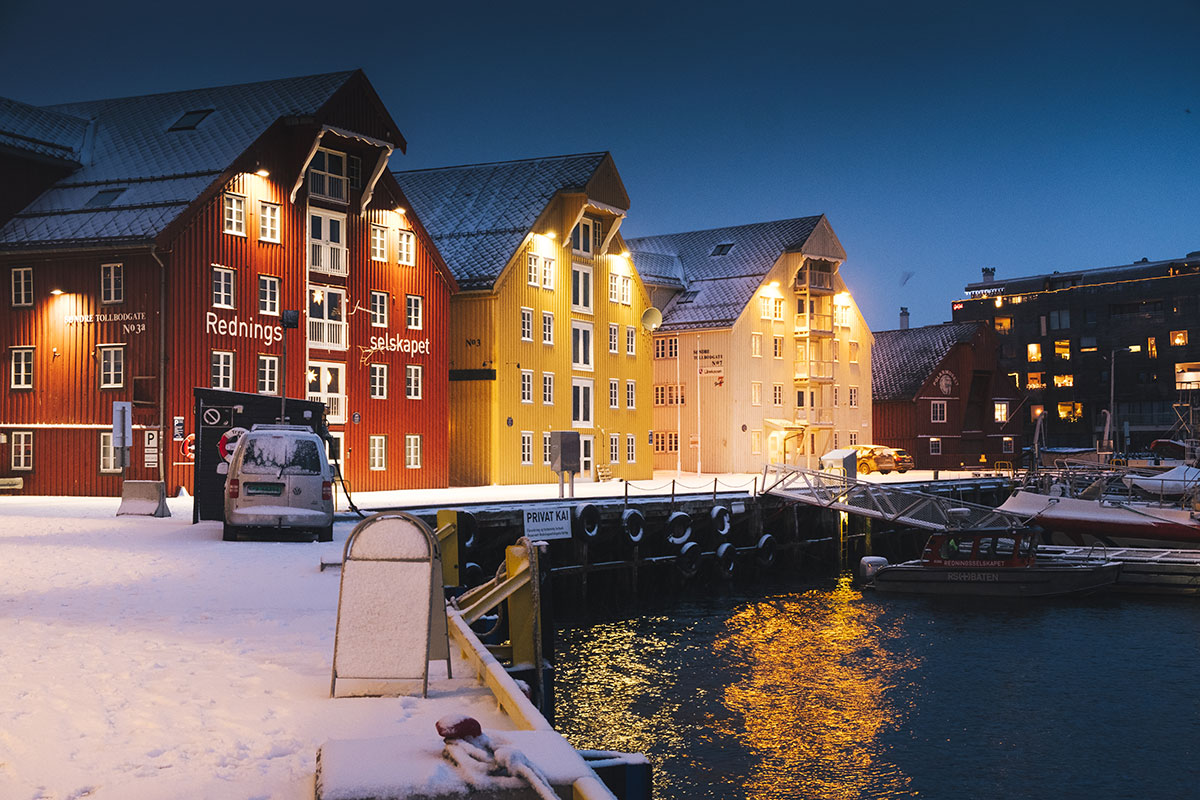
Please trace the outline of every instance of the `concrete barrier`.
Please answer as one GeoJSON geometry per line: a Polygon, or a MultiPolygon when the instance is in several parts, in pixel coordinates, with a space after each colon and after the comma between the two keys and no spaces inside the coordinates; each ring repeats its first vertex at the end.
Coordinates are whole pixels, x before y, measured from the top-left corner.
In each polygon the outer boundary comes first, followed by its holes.
{"type": "Polygon", "coordinates": [[[165,483],[158,481],[124,480],[122,488],[122,500],[116,515],[140,515],[158,517],[167,517],[172,516],[166,504],[165,483]]]}

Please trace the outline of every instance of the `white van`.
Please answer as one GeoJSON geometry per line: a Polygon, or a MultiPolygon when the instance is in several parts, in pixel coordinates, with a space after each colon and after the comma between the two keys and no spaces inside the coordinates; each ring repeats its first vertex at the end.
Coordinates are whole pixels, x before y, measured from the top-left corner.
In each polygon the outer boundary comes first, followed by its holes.
{"type": "Polygon", "coordinates": [[[322,439],[308,427],[285,425],[257,425],[241,437],[235,448],[225,483],[223,539],[227,541],[236,539],[243,528],[311,530],[319,541],[332,541],[333,512],[333,476],[322,439]]]}

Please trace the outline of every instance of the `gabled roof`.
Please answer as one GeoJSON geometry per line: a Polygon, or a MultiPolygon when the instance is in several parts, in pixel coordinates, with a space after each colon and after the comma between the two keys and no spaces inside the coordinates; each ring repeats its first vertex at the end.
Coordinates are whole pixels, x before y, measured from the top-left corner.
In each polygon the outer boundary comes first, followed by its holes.
{"type": "Polygon", "coordinates": [[[610,157],[604,152],[395,172],[396,179],[422,220],[462,289],[488,288],[496,281],[554,196],[560,192],[583,192],[604,161],[610,157]]]}
{"type": "Polygon", "coordinates": [[[69,162],[79,162],[88,124],[87,120],[74,116],[36,107],[0,96],[0,147],[14,149],[28,155],[69,162]]]}
{"type": "Polygon", "coordinates": [[[72,145],[77,126],[92,127],[86,153],[73,152],[83,164],[0,228],[0,247],[62,246],[149,241],[186,208],[276,121],[287,115],[315,115],[356,72],[337,73],[134,97],[64,104],[36,109],[42,116],[10,104],[5,118],[31,138],[50,135],[61,149],[72,145]],[[170,130],[188,111],[211,110],[192,130],[170,130]],[[100,190],[125,188],[112,204],[99,209],[87,206],[100,190]]]}
{"type": "MultiPolygon", "coordinates": [[[[675,296],[664,309],[663,330],[729,326],[734,323],[771,269],[785,252],[805,250],[818,226],[829,229],[824,215],[814,216],[675,234],[634,238],[626,241],[638,272],[645,280],[670,285],[671,271],[678,264],[678,281],[689,290],[675,296]]],[[[819,255],[843,261],[846,255],[831,232],[822,237],[819,255]]]]}
{"type": "Polygon", "coordinates": [[[872,371],[872,396],[874,401],[894,401],[913,400],[934,371],[957,345],[970,343],[985,325],[979,322],[950,322],[941,324],[914,328],[874,332],[875,341],[871,351],[872,371]]]}

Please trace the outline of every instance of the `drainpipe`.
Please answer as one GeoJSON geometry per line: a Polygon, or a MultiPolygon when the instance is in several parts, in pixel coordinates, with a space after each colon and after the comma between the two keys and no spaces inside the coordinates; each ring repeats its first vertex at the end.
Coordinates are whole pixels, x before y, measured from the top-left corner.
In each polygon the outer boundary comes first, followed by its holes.
{"type": "Polygon", "coordinates": [[[165,264],[158,254],[156,245],[151,243],[150,254],[158,264],[160,269],[159,348],[159,385],[158,389],[159,433],[159,448],[158,467],[160,482],[166,483],[165,464],[167,445],[165,425],[166,399],[165,383],[167,376],[166,330],[167,273],[165,264]]]}

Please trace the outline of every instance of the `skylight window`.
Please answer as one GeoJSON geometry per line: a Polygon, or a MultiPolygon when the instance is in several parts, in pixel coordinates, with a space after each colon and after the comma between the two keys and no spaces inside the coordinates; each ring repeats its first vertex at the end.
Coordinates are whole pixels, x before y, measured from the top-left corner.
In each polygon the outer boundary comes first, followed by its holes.
{"type": "Polygon", "coordinates": [[[680,304],[693,302],[699,293],[699,290],[689,290],[682,293],[678,301],[680,304]]]}
{"type": "Polygon", "coordinates": [[[722,243],[715,246],[710,256],[723,256],[729,253],[734,245],[731,243],[722,243]]]}
{"type": "Polygon", "coordinates": [[[177,131],[194,130],[208,115],[212,113],[213,109],[202,109],[189,111],[183,114],[173,125],[168,128],[168,131],[177,131]]]}
{"type": "Polygon", "coordinates": [[[85,204],[84,208],[102,208],[111,206],[116,199],[125,191],[125,188],[117,188],[115,189],[103,189],[99,191],[89,200],[85,204]]]}

